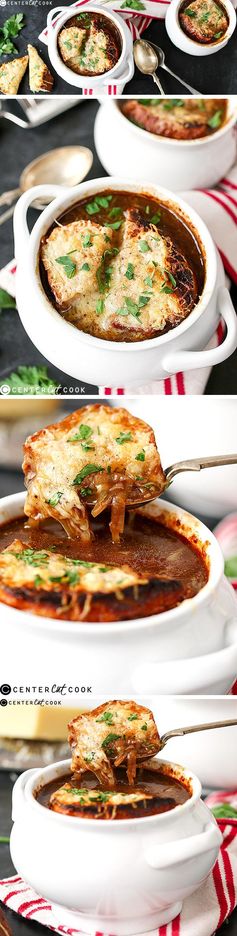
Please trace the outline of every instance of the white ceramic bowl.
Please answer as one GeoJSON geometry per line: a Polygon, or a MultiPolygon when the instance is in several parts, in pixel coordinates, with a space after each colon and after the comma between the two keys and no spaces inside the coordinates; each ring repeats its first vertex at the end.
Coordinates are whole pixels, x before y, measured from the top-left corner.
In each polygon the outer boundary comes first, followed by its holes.
{"type": "MultiPolygon", "coordinates": [[[[210,396],[186,396],[181,399],[177,396],[159,398],[158,405],[155,395],[148,399],[140,395],[129,400],[129,410],[136,416],[149,422],[155,433],[157,445],[160,452],[162,464],[164,468],[179,461],[204,456],[224,455],[237,453],[237,398],[210,396]]],[[[199,516],[219,518],[237,510],[237,465],[233,465],[204,470],[200,473],[186,472],[176,476],[167,493],[170,499],[199,516]]]]}
{"type": "MultiPolygon", "coordinates": [[[[20,682],[29,684],[29,670],[36,684],[52,685],[52,681],[62,684],[69,680],[77,684],[79,676],[85,686],[92,686],[93,694],[142,692],[155,693],[223,693],[229,690],[236,677],[237,669],[237,601],[234,591],[223,574],[223,559],[219,545],[211,532],[194,517],[160,499],[155,504],[147,506],[144,512],[146,516],[159,517],[173,529],[178,528],[187,538],[197,535],[200,546],[204,543],[210,570],[208,582],[196,596],[181,603],[178,607],[160,614],[134,620],[109,623],[77,623],[45,618],[1,604],[4,620],[4,650],[6,662],[10,654],[12,681],[19,685],[19,659],[21,659],[20,682]],[[27,655],[22,653],[22,646],[27,646],[27,655]]],[[[0,501],[0,523],[23,514],[24,494],[15,494],[0,501]]]]}
{"type": "MultiPolygon", "coordinates": [[[[181,738],[172,738],[165,747],[165,756],[168,761],[184,761],[199,777],[201,782],[205,788],[224,790],[236,789],[237,763],[237,726],[221,728],[188,735],[181,738]]],[[[187,698],[181,697],[153,697],[151,707],[161,736],[168,731],[185,726],[231,719],[237,719],[237,696],[203,697],[192,697],[187,698]]]]}
{"type": "Polygon", "coordinates": [[[201,218],[179,197],[158,186],[126,182],[111,178],[108,183],[111,189],[150,193],[173,208],[195,232],[206,260],[206,277],[203,292],[197,304],[188,317],[175,328],[162,336],[140,342],[114,342],[95,337],[80,331],[63,319],[50,302],[43,289],[40,277],[38,260],[41,237],[48,231],[55,218],[80,199],[105,190],[108,180],[103,179],[88,181],[72,189],[63,189],[57,186],[38,186],[22,195],[16,206],[14,216],[15,254],[17,262],[16,287],[17,308],[27,333],[40,352],[57,367],[75,378],[100,385],[121,386],[121,375],[125,385],[135,386],[153,379],[161,379],[179,371],[213,365],[227,358],[237,347],[237,319],[228,291],[224,286],[223,268],[219,270],[216,250],[211,235],[201,218]],[[45,197],[56,197],[42,212],[30,235],[27,226],[27,212],[34,199],[45,197]],[[225,339],[220,346],[210,350],[203,350],[216,328],[221,314],[224,319],[227,330],[225,339]]]}
{"type": "MultiPolygon", "coordinates": [[[[117,820],[96,820],[75,818],[54,813],[35,800],[34,792],[41,785],[65,774],[70,769],[70,760],[46,768],[27,771],[20,776],[13,789],[13,825],[10,848],[12,860],[18,873],[41,895],[51,902],[56,922],[62,926],[78,928],[87,933],[98,931],[123,936],[151,931],[174,918],[180,912],[183,900],[197,889],[206,878],[217,858],[222,836],[212,815],[201,799],[201,788],[199,780],[191,772],[172,764],[172,774],[178,778],[182,775],[191,782],[192,795],[185,803],[166,813],[139,819],[117,820]]],[[[165,770],[166,763],[159,760],[159,769],[165,770]]]]}
{"type": "Polygon", "coordinates": [[[190,55],[195,56],[204,56],[211,55],[221,50],[226,46],[236,27],[236,13],[233,4],[230,0],[220,0],[227,13],[229,21],[228,27],[221,40],[212,43],[204,44],[195,41],[187,36],[181,27],[179,20],[179,13],[183,0],[171,0],[167,9],[165,20],[166,29],[170,39],[177,48],[190,55]]]}
{"type": "Polygon", "coordinates": [[[74,11],[72,7],[68,8],[61,6],[56,7],[48,13],[47,19],[48,37],[48,52],[50,60],[57,74],[66,82],[70,85],[83,89],[91,88],[99,92],[102,85],[109,85],[119,80],[125,83],[131,80],[134,72],[133,45],[132,34],[125,21],[118,14],[99,3],[90,3],[82,6],[82,12],[99,12],[115,25],[120,34],[121,44],[121,54],[116,64],[102,75],[92,76],[84,76],[76,73],[65,64],[59,53],[58,46],[58,36],[61,29],[75,13],[80,13],[80,7],[74,11]]]}
{"type": "Polygon", "coordinates": [[[153,183],[158,183],[175,191],[179,191],[202,187],[214,186],[228,171],[236,159],[237,139],[235,125],[237,118],[237,97],[228,98],[228,115],[225,124],[212,135],[196,140],[177,140],[155,135],[133,124],[121,111],[119,102],[112,100],[104,100],[96,115],[94,131],[96,149],[101,163],[109,174],[140,182],[146,179],[153,183]]]}

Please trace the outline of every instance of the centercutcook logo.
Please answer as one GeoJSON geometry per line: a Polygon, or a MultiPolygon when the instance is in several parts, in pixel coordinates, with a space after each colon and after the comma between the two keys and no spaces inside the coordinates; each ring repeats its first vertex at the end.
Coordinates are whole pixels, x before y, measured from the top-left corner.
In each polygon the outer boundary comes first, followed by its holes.
{"type": "Polygon", "coordinates": [[[92,687],[83,685],[79,686],[71,686],[64,683],[61,686],[55,683],[50,686],[35,686],[31,685],[21,686],[12,686],[8,683],[2,683],[0,686],[0,696],[4,696],[0,700],[0,706],[13,705],[21,705],[25,704],[32,705],[62,705],[62,699],[68,696],[81,694],[83,695],[92,693],[92,687]],[[24,697],[19,699],[19,695],[24,697]]]}

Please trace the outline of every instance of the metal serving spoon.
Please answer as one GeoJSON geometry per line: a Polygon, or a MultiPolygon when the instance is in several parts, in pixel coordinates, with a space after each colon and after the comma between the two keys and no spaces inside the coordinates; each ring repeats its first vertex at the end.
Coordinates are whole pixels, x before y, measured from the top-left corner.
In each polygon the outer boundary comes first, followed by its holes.
{"type": "Polygon", "coordinates": [[[221,721],[201,724],[180,728],[175,729],[164,734],[160,739],[160,746],[159,750],[162,750],[168,741],[175,737],[182,737],[191,733],[214,729],[219,728],[237,725],[237,719],[230,719],[232,720],[221,721]]]}
{"type": "Polygon", "coordinates": [[[154,43],[150,43],[155,51],[156,49],[158,63],[158,67],[162,68],[172,76],[177,79],[177,81],[190,91],[192,94],[200,96],[200,92],[196,90],[185,81],[179,76],[170,69],[165,63],[165,55],[163,50],[154,43]]]}
{"type": "MultiPolygon", "coordinates": [[[[177,474],[187,471],[198,472],[202,469],[237,464],[237,454],[231,454],[233,455],[213,456],[193,459],[179,462],[172,465],[165,469],[164,472],[166,479],[163,488],[160,492],[161,495],[170,485],[177,474]]],[[[156,499],[156,495],[143,501],[127,504],[128,509],[136,508],[147,504],[156,499]]]]}
{"type": "Polygon", "coordinates": [[[165,96],[164,90],[158,77],[155,73],[157,68],[159,64],[157,55],[150,43],[144,40],[139,39],[134,42],[133,50],[134,60],[137,67],[142,74],[149,75],[152,77],[154,82],[158,87],[161,95],[165,96]]]}
{"type": "MultiPolygon", "coordinates": [[[[43,184],[50,184],[52,183],[64,186],[74,186],[83,180],[89,172],[93,162],[93,155],[90,149],[82,146],[67,146],[54,149],[38,157],[28,165],[24,169],[20,177],[18,188],[3,193],[0,197],[0,206],[3,204],[11,204],[19,196],[33,186],[43,184]]],[[[14,212],[14,205],[0,216],[0,225],[4,223],[14,212]]],[[[35,207],[42,209],[45,205],[49,203],[49,198],[34,202],[35,207]]]]}

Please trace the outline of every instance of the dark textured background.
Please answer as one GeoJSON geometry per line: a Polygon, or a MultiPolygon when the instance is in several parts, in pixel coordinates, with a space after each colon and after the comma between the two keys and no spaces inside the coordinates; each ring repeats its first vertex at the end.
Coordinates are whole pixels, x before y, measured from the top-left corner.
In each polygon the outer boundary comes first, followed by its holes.
{"type": "MultiPolygon", "coordinates": [[[[98,107],[98,101],[85,101],[38,128],[27,130],[23,130],[4,120],[0,121],[1,143],[1,190],[11,189],[16,187],[21,172],[28,162],[50,149],[66,143],[88,145],[94,152],[94,161],[89,177],[94,178],[106,175],[95,152],[93,137],[94,118],[98,107]]],[[[35,348],[25,332],[16,312],[7,310],[2,313],[0,323],[0,385],[4,382],[11,371],[23,364],[37,364],[48,363],[35,348]]],[[[237,392],[237,351],[227,360],[213,369],[205,391],[210,394],[233,394],[237,392]]],[[[8,220],[0,229],[0,269],[13,257],[12,221],[8,220]]],[[[64,392],[72,392],[79,383],[49,365],[50,376],[66,388],[64,392]]],[[[81,392],[89,393],[96,392],[96,388],[82,383],[81,392]]],[[[7,106],[19,114],[21,109],[16,101],[7,106]]],[[[32,225],[37,215],[33,209],[28,217],[32,225]]],[[[231,291],[237,307],[237,289],[231,291]]],[[[106,385],[106,373],[104,379],[106,385]]]]}
{"type": "MultiPolygon", "coordinates": [[[[171,42],[166,32],[164,21],[155,19],[143,36],[162,46],[167,56],[167,63],[173,71],[177,72],[201,93],[220,94],[232,94],[237,93],[237,52],[236,31],[233,35],[227,46],[221,51],[206,58],[190,56],[178,50],[171,42]]],[[[21,54],[25,54],[28,42],[34,45],[53,71],[48,59],[47,47],[37,39],[46,24],[48,10],[57,6],[56,0],[44,0],[44,7],[39,0],[35,0],[34,4],[17,2],[12,7],[12,0],[7,0],[6,6],[0,12],[0,26],[6,17],[18,12],[24,12],[26,25],[15,42],[21,54]]],[[[149,94],[154,93],[154,85],[152,79],[143,77],[136,71],[133,80],[126,85],[126,94],[149,94]]],[[[54,93],[78,93],[78,89],[74,89],[57,76],[55,75],[54,93]]],[[[164,81],[164,90],[168,95],[181,90],[181,86],[172,78],[165,76],[163,71],[164,81]]],[[[25,74],[20,89],[21,94],[29,94],[28,78],[25,74]]],[[[66,7],[71,5],[65,1],[62,5],[66,7]]]]}

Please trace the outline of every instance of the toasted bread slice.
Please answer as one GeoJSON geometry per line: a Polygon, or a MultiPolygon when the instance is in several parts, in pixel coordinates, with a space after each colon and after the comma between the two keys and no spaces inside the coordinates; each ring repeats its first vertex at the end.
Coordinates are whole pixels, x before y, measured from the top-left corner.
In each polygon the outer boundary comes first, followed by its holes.
{"type": "Polygon", "coordinates": [[[86,29],[80,28],[76,26],[72,26],[67,28],[63,28],[59,34],[58,41],[59,50],[64,63],[70,67],[70,63],[77,62],[79,65],[81,47],[86,37],[86,29]]]}
{"type": "Polygon", "coordinates": [[[144,790],[139,790],[115,792],[111,790],[89,789],[83,786],[76,786],[72,779],[71,783],[66,783],[51,795],[50,802],[50,807],[53,811],[66,814],[80,815],[82,817],[105,819],[123,817],[124,812],[127,813],[127,809],[132,807],[133,810],[146,807],[156,801],[157,796],[144,790]]]}
{"type": "Polygon", "coordinates": [[[7,95],[17,95],[19,87],[28,65],[29,58],[27,54],[26,56],[9,61],[0,65],[0,92],[7,95]]]}
{"type": "Polygon", "coordinates": [[[114,700],[103,704],[92,711],[80,715],[69,723],[69,741],[72,751],[72,770],[80,774],[89,769],[95,775],[101,784],[105,784],[112,789],[115,784],[115,775],[113,769],[125,763],[129,784],[133,784],[136,776],[137,761],[141,762],[157,753],[160,747],[160,739],[152,712],[147,708],[132,701],[118,701],[114,700]]]}
{"type": "Polygon", "coordinates": [[[127,503],[136,503],[160,494],[166,485],[166,478],[162,469],[153,431],[145,422],[133,416],[125,409],[116,409],[96,404],[83,407],[60,422],[52,425],[28,438],[25,444],[23,468],[28,493],[25,506],[26,515],[36,520],[51,516],[60,522],[70,537],[80,537],[87,541],[91,538],[86,505],[91,506],[93,516],[97,516],[111,505],[111,530],[113,540],[118,541],[124,527],[125,508],[127,503]]]}
{"type": "Polygon", "coordinates": [[[61,225],[55,227],[48,237],[46,236],[41,248],[41,258],[47,274],[49,285],[54,295],[58,308],[65,309],[80,296],[86,305],[93,295],[94,301],[100,295],[98,290],[97,273],[105,251],[110,248],[112,237],[111,231],[106,227],[102,227],[95,223],[88,220],[74,221],[66,226],[61,225]]]}
{"type": "Polygon", "coordinates": [[[29,65],[29,80],[30,90],[34,93],[41,92],[51,92],[54,84],[54,78],[45,62],[43,61],[35,47],[30,44],[28,45],[29,65]]]}

